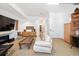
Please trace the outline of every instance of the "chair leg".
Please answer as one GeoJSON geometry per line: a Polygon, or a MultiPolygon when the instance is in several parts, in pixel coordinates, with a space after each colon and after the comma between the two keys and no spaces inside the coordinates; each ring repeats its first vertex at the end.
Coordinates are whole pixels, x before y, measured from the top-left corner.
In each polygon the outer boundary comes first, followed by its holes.
{"type": "Polygon", "coordinates": [[[30,44],[27,44],[28,49],[30,49],[30,44]]]}
{"type": "Polygon", "coordinates": [[[19,49],[22,49],[20,42],[19,44],[19,49]]]}
{"type": "Polygon", "coordinates": [[[72,44],[71,47],[69,48],[72,48],[72,44]]]}

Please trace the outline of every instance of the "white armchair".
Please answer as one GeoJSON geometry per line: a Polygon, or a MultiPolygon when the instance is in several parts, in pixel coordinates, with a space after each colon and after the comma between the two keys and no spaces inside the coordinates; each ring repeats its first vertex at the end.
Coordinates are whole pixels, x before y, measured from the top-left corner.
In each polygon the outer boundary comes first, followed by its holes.
{"type": "Polygon", "coordinates": [[[36,52],[42,52],[47,53],[51,53],[52,49],[52,38],[51,40],[49,36],[47,36],[46,35],[45,40],[41,40],[40,37],[37,37],[37,38],[34,45],[33,50],[36,52]]]}

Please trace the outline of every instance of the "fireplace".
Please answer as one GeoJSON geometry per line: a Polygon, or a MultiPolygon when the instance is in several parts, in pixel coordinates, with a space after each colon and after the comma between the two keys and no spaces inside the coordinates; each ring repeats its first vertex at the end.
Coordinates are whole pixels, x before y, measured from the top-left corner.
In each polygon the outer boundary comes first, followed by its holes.
{"type": "Polygon", "coordinates": [[[4,36],[0,37],[0,44],[2,44],[9,41],[9,35],[4,36]]]}
{"type": "Polygon", "coordinates": [[[9,35],[5,35],[7,36],[1,36],[0,39],[0,45],[8,42],[14,41],[14,37],[13,39],[9,39],[9,35]]]}

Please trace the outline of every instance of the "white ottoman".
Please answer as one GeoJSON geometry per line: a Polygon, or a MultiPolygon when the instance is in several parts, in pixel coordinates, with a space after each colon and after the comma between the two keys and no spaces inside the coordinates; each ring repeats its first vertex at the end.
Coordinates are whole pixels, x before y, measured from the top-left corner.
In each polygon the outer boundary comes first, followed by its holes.
{"type": "Polygon", "coordinates": [[[51,53],[52,49],[52,40],[50,41],[44,41],[36,39],[33,49],[35,52],[42,52],[47,53],[51,53]]]}

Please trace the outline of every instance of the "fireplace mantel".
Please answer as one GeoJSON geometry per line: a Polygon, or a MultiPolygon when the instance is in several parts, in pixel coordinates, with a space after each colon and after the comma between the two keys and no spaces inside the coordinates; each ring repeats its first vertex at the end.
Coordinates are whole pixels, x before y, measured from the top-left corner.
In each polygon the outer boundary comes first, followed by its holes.
{"type": "Polygon", "coordinates": [[[10,31],[4,31],[0,32],[0,37],[3,36],[9,35],[12,36],[14,35],[10,35],[16,32],[14,31],[16,30],[12,30],[10,31]]]}

